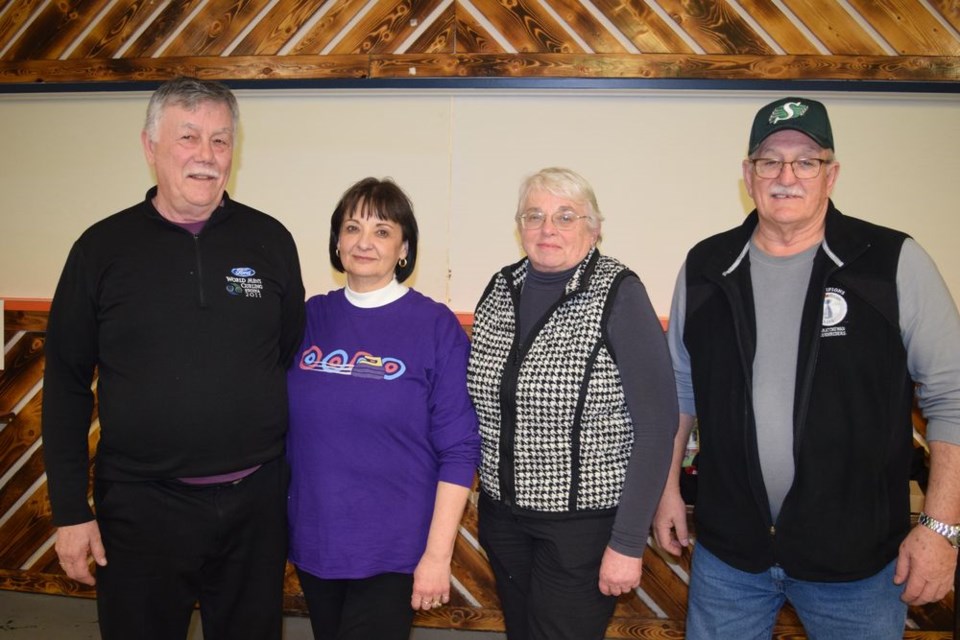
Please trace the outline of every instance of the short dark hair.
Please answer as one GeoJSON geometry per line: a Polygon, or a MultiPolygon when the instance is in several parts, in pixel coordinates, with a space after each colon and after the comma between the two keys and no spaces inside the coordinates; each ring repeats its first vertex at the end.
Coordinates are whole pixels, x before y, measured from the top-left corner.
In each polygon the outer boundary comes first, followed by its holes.
{"type": "Polygon", "coordinates": [[[340,230],[345,219],[362,207],[358,215],[365,218],[373,216],[379,219],[398,223],[402,232],[402,240],[407,243],[406,265],[395,265],[395,276],[399,282],[404,282],[415,270],[417,254],[418,227],[410,198],[389,178],[379,179],[367,177],[351,186],[342,196],[331,217],[329,240],[329,253],[331,264],[338,272],[344,273],[344,267],[337,252],[340,230]]]}

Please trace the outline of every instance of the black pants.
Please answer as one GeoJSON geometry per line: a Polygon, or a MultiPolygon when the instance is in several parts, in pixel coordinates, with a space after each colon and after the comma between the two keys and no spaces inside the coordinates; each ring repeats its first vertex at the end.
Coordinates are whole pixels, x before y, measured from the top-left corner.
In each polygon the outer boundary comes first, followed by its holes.
{"type": "Polygon", "coordinates": [[[204,639],[209,640],[280,640],[282,631],[283,581],[287,543],[286,518],[286,491],[289,476],[285,459],[278,458],[236,484],[193,486],[174,481],[114,482],[99,480],[94,484],[97,517],[109,564],[97,569],[98,613],[103,640],[173,640],[186,637],[193,606],[199,601],[204,639]]]}
{"type": "Polygon", "coordinates": [[[599,567],[613,527],[613,516],[563,519],[547,519],[517,516],[481,492],[479,504],[479,541],[488,556],[495,576],[509,640],[602,640],[616,603],[616,597],[602,595],[599,589],[599,567]]]}
{"type": "Polygon", "coordinates": [[[411,607],[413,576],[409,574],[391,573],[381,574],[363,579],[322,579],[297,568],[297,572],[308,608],[315,640],[405,640],[409,637],[415,611],[411,607]]]}

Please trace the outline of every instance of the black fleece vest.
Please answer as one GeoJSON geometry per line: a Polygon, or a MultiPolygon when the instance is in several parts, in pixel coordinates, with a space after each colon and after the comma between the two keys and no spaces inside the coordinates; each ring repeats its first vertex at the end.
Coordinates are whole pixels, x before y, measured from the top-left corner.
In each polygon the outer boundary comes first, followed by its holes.
{"type": "Polygon", "coordinates": [[[751,375],[755,344],[755,321],[748,255],[741,254],[757,223],[755,212],[742,227],[704,241],[690,252],[687,261],[687,307],[683,339],[690,353],[700,437],[699,493],[695,510],[698,540],[728,564],[756,573],[778,563],[794,578],[823,581],[850,581],[873,575],[894,558],[910,526],[908,485],[912,445],[912,382],[907,371],[906,354],[900,335],[896,275],[904,234],[842,215],[831,206],[827,217],[826,240],[816,255],[801,322],[794,408],[794,451],[796,474],[776,523],[771,520],[760,468],[753,411],[751,375]]]}

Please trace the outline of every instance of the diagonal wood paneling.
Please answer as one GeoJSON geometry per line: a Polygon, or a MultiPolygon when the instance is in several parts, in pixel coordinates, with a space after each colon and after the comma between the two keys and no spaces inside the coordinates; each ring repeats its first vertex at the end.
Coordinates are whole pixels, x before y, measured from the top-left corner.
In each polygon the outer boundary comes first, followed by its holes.
{"type": "MultiPolygon", "coordinates": [[[[139,36],[134,38],[124,53],[124,58],[134,59],[153,56],[166,41],[176,32],[202,0],[184,0],[180,2],[169,2],[158,15],[151,13],[149,17],[149,22],[144,22],[147,26],[139,36]]],[[[151,7],[155,3],[147,2],[151,7]]]]}
{"type": "Polygon", "coordinates": [[[862,14],[872,15],[872,25],[885,40],[901,55],[922,55],[928,52],[940,55],[960,56],[960,42],[948,34],[946,30],[935,17],[926,10],[918,0],[849,0],[850,4],[862,14]]]}
{"type": "Polygon", "coordinates": [[[589,11],[584,11],[584,5],[577,0],[551,0],[550,4],[560,17],[574,32],[578,34],[594,53],[624,53],[628,52],[607,27],[589,11]]]}
{"type": "Polygon", "coordinates": [[[960,82],[960,3],[956,0],[512,0],[62,0],[12,0],[0,5],[0,83],[158,81],[180,72],[221,79],[305,79],[409,77],[413,61],[417,76],[458,77],[485,76],[528,77],[861,80],[960,82]],[[407,60],[407,54],[432,56],[429,60],[407,60]]]}
{"type": "Polygon", "coordinates": [[[521,53],[545,52],[554,53],[580,53],[584,51],[542,6],[537,0],[472,0],[473,5],[497,30],[512,45],[514,50],[521,53]]]}
{"type": "Polygon", "coordinates": [[[441,0],[401,0],[393,2],[379,2],[362,17],[356,24],[329,52],[335,54],[374,54],[394,52],[441,3],[441,0]]]}
{"type": "Polygon", "coordinates": [[[230,55],[256,55],[269,56],[276,55],[299,30],[310,17],[321,10],[322,6],[314,0],[299,0],[287,4],[280,8],[276,6],[261,20],[254,26],[232,51],[230,55]]]}
{"type": "Polygon", "coordinates": [[[935,7],[939,14],[947,20],[956,30],[960,30],[960,1],[956,0],[930,0],[930,4],[935,7]]]}
{"type": "Polygon", "coordinates": [[[153,3],[146,0],[142,0],[125,5],[121,4],[113,6],[76,45],[68,55],[72,58],[109,58],[114,56],[130,39],[140,26],[149,20],[156,8],[153,3]]]}
{"type": "Polygon", "coordinates": [[[685,32],[689,34],[706,53],[715,54],[731,53],[763,55],[771,55],[775,52],[758,36],[744,19],[727,2],[712,0],[659,0],[660,6],[669,12],[671,16],[685,32]]]}
{"type": "MultiPolygon", "coordinates": [[[[5,369],[0,372],[0,589],[95,597],[95,590],[67,579],[60,568],[53,548],[54,532],[51,522],[42,457],[40,420],[46,312],[5,311],[4,320],[5,369]]],[[[690,550],[685,551],[680,560],[669,558],[649,544],[644,555],[644,575],[640,589],[619,599],[606,636],[612,639],[676,640],[683,637],[683,621],[686,611],[687,578],[690,570],[690,550]]],[[[453,587],[450,604],[438,610],[417,613],[415,624],[425,627],[503,631],[503,619],[490,567],[477,542],[477,517],[475,493],[463,516],[452,563],[453,587]]],[[[950,639],[956,594],[951,593],[940,602],[909,608],[910,628],[903,637],[912,640],[950,639]]],[[[788,607],[780,615],[773,633],[776,640],[788,640],[805,637],[795,612],[788,607]]],[[[284,607],[291,613],[305,613],[305,605],[295,573],[288,565],[285,577],[284,607]]],[[[88,440],[89,451],[93,453],[100,437],[96,414],[88,440]]]]}
{"type": "Polygon", "coordinates": [[[825,2],[821,0],[783,0],[785,4],[826,47],[832,53],[838,55],[882,55],[886,53],[881,45],[864,30],[857,21],[836,2],[825,2]]]}
{"type": "Polygon", "coordinates": [[[507,52],[482,24],[468,11],[461,9],[460,13],[455,15],[456,23],[456,48],[475,52],[480,55],[489,54],[502,54],[507,52]]]}
{"type": "Polygon", "coordinates": [[[328,0],[318,10],[318,14],[322,14],[319,20],[315,21],[312,26],[291,51],[295,55],[312,54],[317,55],[323,52],[324,48],[338,37],[342,31],[366,4],[364,0],[328,0]]]}
{"type": "Polygon", "coordinates": [[[32,20],[26,31],[7,53],[8,59],[57,59],[77,36],[85,29],[86,25],[105,5],[108,0],[74,0],[67,2],[51,2],[36,8],[30,16],[32,20]]]}
{"type": "Polygon", "coordinates": [[[784,12],[770,0],[739,0],[740,4],[766,33],[773,35],[778,46],[787,54],[803,54],[816,55],[819,51],[816,46],[784,12]]]}
{"type": "Polygon", "coordinates": [[[594,3],[619,30],[632,41],[641,54],[694,53],[693,49],[653,10],[643,0],[594,0],[594,3]]]}
{"type": "Polygon", "coordinates": [[[13,0],[8,2],[5,6],[0,7],[0,22],[0,51],[14,41],[14,37],[33,15],[35,10],[42,2],[42,0],[13,0]]]}
{"type": "Polygon", "coordinates": [[[161,54],[166,57],[201,56],[221,55],[253,18],[257,17],[263,8],[268,4],[268,0],[212,0],[203,7],[203,12],[190,20],[176,38],[161,54]]]}
{"type": "Polygon", "coordinates": [[[441,53],[453,53],[457,40],[457,26],[455,10],[451,2],[437,18],[430,23],[410,45],[406,50],[406,53],[432,54],[441,53]]]}

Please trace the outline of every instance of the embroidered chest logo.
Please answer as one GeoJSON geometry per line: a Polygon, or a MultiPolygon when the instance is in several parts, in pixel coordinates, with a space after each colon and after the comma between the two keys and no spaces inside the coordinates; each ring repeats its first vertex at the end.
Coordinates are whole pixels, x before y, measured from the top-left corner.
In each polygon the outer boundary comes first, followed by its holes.
{"type": "Polygon", "coordinates": [[[226,290],[229,295],[237,297],[256,298],[262,298],[263,286],[263,282],[261,278],[255,278],[256,273],[254,269],[247,267],[237,267],[230,270],[230,274],[226,276],[226,290]]]}
{"type": "Polygon", "coordinates": [[[828,288],[824,297],[824,302],[822,320],[821,338],[828,337],[843,336],[847,334],[846,327],[841,324],[846,317],[848,312],[848,305],[844,297],[845,292],[841,289],[835,288],[828,288]]]}
{"type": "Polygon", "coordinates": [[[311,346],[302,353],[299,363],[299,369],[321,373],[327,373],[372,379],[393,380],[403,375],[406,369],[404,362],[396,358],[384,356],[376,356],[364,351],[358,351],[350,358],[345,350],[337,349],[325,355],[319,347],[311,346]]]}

